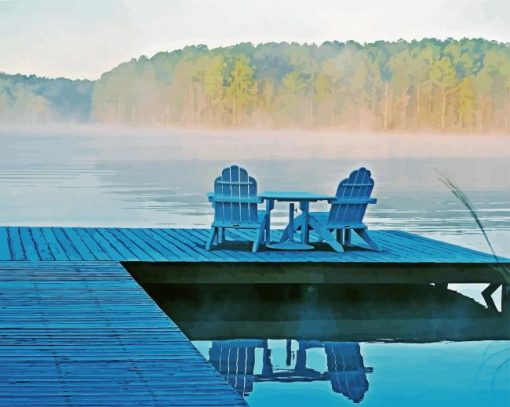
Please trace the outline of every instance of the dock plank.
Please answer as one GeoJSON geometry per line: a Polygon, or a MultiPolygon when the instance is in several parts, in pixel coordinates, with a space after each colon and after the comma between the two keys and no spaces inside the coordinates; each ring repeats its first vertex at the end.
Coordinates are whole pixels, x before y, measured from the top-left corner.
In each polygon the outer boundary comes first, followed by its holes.
{"type": "Polygon", "coordinates": [[[210,254],[210,252],[205,251],[205,253],[198,251],[194,250],[190,245],[182,242],[182,241],[171,234],[171,229],[160,229],[156,228],[151,230],[164,239],[168,241],[175,242],[176,245],[189,256],[192,260],[195,259],[203,261],[210,261],[216,257],[210,254]]]}
{"type": "Polygon", "coordinates": [[[169,257],[161,253],[156,249],[156,246],[151,239],[146,240],[138,235],[132,231],[132,229],[125,228],[123,229],[116,229],[119,233],[123,235],[132,242],[139,247],[146,253],[147,253],[149,257],[156,261],[165,261],[169,257]]]}
{"type": "Polygon", "coordinates": [[[94,229],[97,234],[101,235],[117,252],[121,254],[122,260],[129,261],[134,261],[139,260],[139,257],[131,250],[127,247],[113,235],[109,229],[105,228],[98,228],[94,229]]]}
{"type": "MultiPolygon", "coordinates": [[[[0,259],[19,261],[54,260],[60,261],[73,260],[97,261],[176,262],[188,262],[199,263],[203,262],[282,263],[388,263],[415,264],[419,263],[456,264],[466,264],[471,263],[486,264],[509,263],[509,259],[502,258],[496,259],[493,255],[421,236],[397,230],[371,231],[372,237],[383,247],[381,252],[359,249],[350,249],[343,253],[336,253],[324,244],[314,243],[316,250],[292,252],[267,250],[263,246],[258,253],[251,253],[252,231],[236,230],[227,232],[227,244],[216,246],[210,251],[205,250],[205,243],[208,237],[208,229],[148,228],[65,228],[55,227],[27,228],[5,227],[0,229],[0,259]],[[232,243],[233,239],[244,243],[232,243]]],[[[282,231],[272,230],[272,240],[278,240],[282,231]]],[[[358,243],[355,236],[353,243],[358,243]]]]}
{"type": "Polygon", "coordinates": [[[6,227],[0,227],[0,261],[5,260],[11,260],[11,258],[9,240],[7,229],[6,227]]]}
{"type": "Polygon", "coordinates": [[[0,296],[2,300],[2,312],[0,316],[0,328],[2,343],[0,350],[0,406],[24,406],[28,405],[49,406],[135,406],[173,405],[180,406],[246,406],[245,401],[203,357],[171,319],[166,316],[120,264],[106,261],[86,262],[53,261],[0,262],[0,296]]]}
{"type": "Polygon", "coordinates": [[[84,228],[83,231],[89,235],[99,247],[101,247],[104,252],[108,255],[110,259],[115,260],[122,260],[126,258],[104,237],[99,232],[96,228],[84,228]]]}
{"type": "Polygon", "coordinates": [[[9,247],[11,254],[11,260],[17,261],[18,260],[25,260],[27,259],[25,254],[19,233],[19,229],[15,227],[7,227],[8,235],[9,239],[9,247]]]}
{"type": "Polygon", "coordinates": [[[75,247],[72,242],[62,228],[54,227],[56,228],[49,228],[54,234],[64,251],[71,261],[76,261],[83,260],[83,258],[75,247]]]}
{"type": "Polygon", "coordinates": [[[46,261],[56,260],[55,259],[52,253],[48,242],[41,228],[31,227],[29,231],[34,241],[39,256],[41,260],[46,261]]]}
{"type": "Polygon", "coordinates": [[[105,251],[103,246],[98,244],[91,236],[86,230],[85,228],[73,228],[76,234],[97,260],[114,260],[113,256],[105,251]]]}
{"type": "Polygon", "coordinates": [[[40,228],[47,242],[54,259],[59,261],[76,260],[67,255],[66,251],[58,240],[55,233],[54,229],[50,228],[40,228]]]}
{"type": "Polygon", "coordinates": [[[108,230],[115,238],[132,252],[136,256],[138,260],[143,261],[155,261],[155,257],[151,255],[149,249],[149,253],[145,251],[137,244],[132,241],[123,234],[116,228],[109,228],[108,230]]]}
{"type": "Polygon", "coordinates": [[[137,238],[151,243],[149,244],[153,247],[167,259],[176,259],[174,260],[182,259],[182,256],[185,256],[185,253],[176,248],[176,246],[167,241],[163,241],[158,235],[152,234],[147,233],[147,230],[141,229],[132,229],[131,232],[137,236],[137,238]]]}
{"type": "Polygon", "coordinates": [[[68,227],[66,228],[60,228],[72,244],[83,260],[89,261],[93,260],[97,260],[97,258],[85,244],[81,239],[77,233],[75,228],[68,227]]]}
{"type": "Polygon", "coordinates": [[[28,227],[19,227],[19,233],[26,257],[29,261],[38,260],[42,260],[38,252],[37,247],[28,227]]]}

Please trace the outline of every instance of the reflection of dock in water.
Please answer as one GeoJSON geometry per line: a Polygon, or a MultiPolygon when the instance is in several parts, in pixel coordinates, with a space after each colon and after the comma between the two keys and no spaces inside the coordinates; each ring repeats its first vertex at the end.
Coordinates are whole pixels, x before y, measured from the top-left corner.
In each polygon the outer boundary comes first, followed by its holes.
{"type": "Polygon", "coordinates": [[[507,319],[497,316],[489,316],[485,318],[465,318],[453,319],[437,317],[438,318],[418,319],[402,319],[394,318],[366,320],[341,319],[266,321],[251,320],[235,321],[221,321],[213,323],[208,321],[179,321],[179,326],[191,340],[225,339],[231,337],[264,337],[281,338],[298,336],[308,339],[316,336],[319,340],[342,341],[381,341],[386,342],[401,341],[417,343],[448,341],[510,340],[510,326],[507,319]]]}
{"type": "Polygon", "coordinates": [[[297,382],[330,381],[333,392],[343,395],[357,404],[362,400],[369,387],[366,373],[373,370],[364,366],[364,362],[360,350],[360,345],[356,342],[325,342],[309,340],[300,340],[296,341],[286,340],[286,347],[284,368],[276,366],[271,347],[268,340],[220,340],[212,341],[212,345],[209,351],[209,360],[213,365],[242,396],[248,395],[253,391],[255,382],[282,382],[286,383],[297,382]],[[323,350],[326,357],[326,366],[321,370],[308,366],[308,357],[307,351],[311,349],[323,350]],[[261,355],[259,359],[258,373],[256,368],[257,355],[261,355]],[[257,354],[257,349],[263,352],[257,354]]]}
{"type": "Polygon", "coordinates": [[[169,314],[192,340],[243,338],[289,338],[316,339],[321,341],[358,342],[378,340],[389,341],[429,342],[449,340],[460,341],[510,339],[509,315],[494,312],[471,299],[453,291],[434,286],[362,285],[296,286],[283,288],[275,285],[247,286],[198,286],[167,285],[145,287],[161,308],[169,314]]]}

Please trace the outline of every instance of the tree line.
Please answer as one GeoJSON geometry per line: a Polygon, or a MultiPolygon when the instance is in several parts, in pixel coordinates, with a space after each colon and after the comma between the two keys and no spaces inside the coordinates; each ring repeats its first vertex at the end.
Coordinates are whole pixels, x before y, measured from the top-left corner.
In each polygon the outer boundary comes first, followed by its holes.
{"type": "MultiPolygon", "coordinates": [[[[345,129],[367,129],[381,131],[510,132],[510,45],[482,39],[443,40],[426,39],[418,41],[380,41],[364,44],[353,42],[326,42],[320,45],[289,43],[242,44],[212,49],[200,45],[131,60],[105,73],[90,86],[88,118],[93,121],[132,124],[187,125],[223,127],[325,127],[345,129]]],[[[0,119],[2,114],[2,84],[0,77],[0,119]]]]}
{"type": "Polygon", "coordinates": [[[86,121],[91,117],[92,97],[94,82],[86,80],[71,80],[63,78],[51,79],[38,77],[34,75],[27,76],[19,74],[11,75],[0,73],[0,122],[18,122],[31,123],[45,121],[86,121]]]}

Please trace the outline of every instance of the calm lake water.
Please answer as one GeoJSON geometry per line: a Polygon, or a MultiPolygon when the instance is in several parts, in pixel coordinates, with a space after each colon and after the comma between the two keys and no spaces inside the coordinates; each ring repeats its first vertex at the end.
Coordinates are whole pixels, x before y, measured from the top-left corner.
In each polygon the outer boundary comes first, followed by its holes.
{"type": "MultiPolygon", "coordinates": [[[[485,151],[485,144],[478,139],[460,138],[454,142],[431,136],[409,141],[404,137],[334,134],[273,133],[222,134],[218,132],[160,131],[60,127],[56,128],[0,128],[0,225],[156,226],[209,227],[212,212],[205,196],[214,178],[223,167],[234,162],[242,164],[257,178],[260,190],[294,190],[332,193],[339,180],[361,164],[372,170],[379,202],[369,210],[366,221],[371,228],[400,229],[487,251],[485,243],[469,214],[440,183],[435,168],[448,173],[471,198],[499,255],[510,256],[510,144],[507,138],[486,138],[496,151],[485,151]]],[[[237,361],[237,374],[227,379],[246,396],[250,406],[283,405],[307,405],[334,406],[360,401],[364,405],[461,405],[465,406],[506,405],[510,402],[510,341],[431,342],[421,344],[323,340],[318,332],[315,338],[277,337],[227,338],[195,341],[197,348],[224,374],[226,362],[237,361]]],[[[450,287],[480,302],[480,285],[450,287]]],[[[277,206],[273,216],[275,226],[286,225],[287,206],[277,206]]]]}

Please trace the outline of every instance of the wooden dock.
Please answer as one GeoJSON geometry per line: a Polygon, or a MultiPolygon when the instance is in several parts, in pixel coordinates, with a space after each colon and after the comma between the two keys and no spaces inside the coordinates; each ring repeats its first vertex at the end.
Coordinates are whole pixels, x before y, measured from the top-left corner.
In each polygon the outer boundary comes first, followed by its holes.
{"type": "Polygon", "coordinates": [[[372,237],[384,249],[380,252],[356,249],[337,254],[324,245],[316,244],[316,251],[288,252],[265,250],[255,253],[249,251],[251,235],[243,231],[227,233],[227,238],[241,242],[229,242],[217,249],[205,251],[205,243],[209,232],[205,229],[120,228],[0,227],[0,405],[12,406],[21,405],[207,405],[212,406],[247,405],[244,401],[199,353],[182,332],[157,306],[131,276],[143,283],[415,283],[484,282],[509,286],[508,275],[501,271],[501,265],[510,265],[510,260],[400,231],[373,231],[372,237]]]}
{"type": "MultiPolygon", "coordinates": [[[[346,283],[354,284],[367,283],[421,284],[426,283],[485,283],[504,284],[509,283],[508,276],[501,272],[501,265],[510,263],[509,259],[502,258],[496,259],[489,254],[400,231],[371,231],[372,238],[383,248],[381,252],[356,249],[337,254],[326,245],[316,244],[316,250],[297,252],[275,251],[264,249],[256,253],[250,251],[251,231],[227,232],[228,242],[212,251],[204,250],[209,231],[205,229],[119,228],[3,227],[0,230],[0,261],[120,261],[140,283],[346,283]]],[[[273,231],[273,238],[278,238],[279,231],[273,231]]]]}
{"type": "Polygon", "coordinates": [[[201,355],[175,324],[157,306],[122,266],[114,262],[68,262],[0,262],[0,406],[42,406],[59,405],[72,406],[186,406],[191,405],[224,406],[245,406],[245,402],[201,355]]]}
{"type": "MultiPolygon", "coordinates": [[[[0,261],[109,261],[132,262],[209,263],[369,263],[382,264],[386,263],[419,264],[431,263],[442,264],[495,264],[496,260],[492,255],[408,233],[400,231],[371,231],[372,238],[382,246],[382,252],[366,250],[352,250],[341,253],[333,252],[326,244],[313,251],[274,251],[266,249],[256,253],[249,252],[250,231],[228,231],[226,236],[232,240],[245,241],[244,243],[229,243],[209,251],[204,250],[209,231],[205,229],[117,228],[0,227],[0,261]]],[[[279,231],[273,231],[273,238],[278,238],[279,231]]],[[[510,260],[501,258],[500,262],[510,262],[510,260]]]]}

